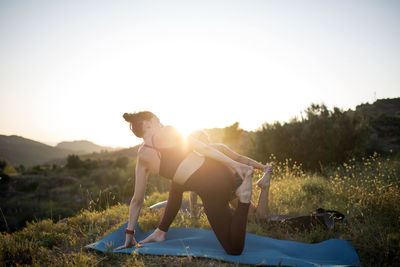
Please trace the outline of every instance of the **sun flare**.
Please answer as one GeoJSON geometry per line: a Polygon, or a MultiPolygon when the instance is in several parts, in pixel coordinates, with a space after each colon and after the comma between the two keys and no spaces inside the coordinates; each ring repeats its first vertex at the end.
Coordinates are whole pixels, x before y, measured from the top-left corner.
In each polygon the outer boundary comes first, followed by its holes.
{"type": "Polygon", "coordinates": [[[199,126],[194,123],[192,124],[188,124],[190,123],[180,121],[176,121],[176,123],[172,124],[182,135],[186,137],[191,133],[196,130],[200,130],[201,128],[197,127],[199,126]]]}

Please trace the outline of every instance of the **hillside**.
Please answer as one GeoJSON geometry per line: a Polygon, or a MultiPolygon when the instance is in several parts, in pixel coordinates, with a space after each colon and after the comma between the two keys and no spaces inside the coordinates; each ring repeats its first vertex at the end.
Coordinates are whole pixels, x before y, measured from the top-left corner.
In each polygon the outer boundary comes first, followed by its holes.
{"type": "Polygon", "coordinates": [[[78,141],[61,142],[54,147],[29,139],[19,136],[14,135],[8,136],[4,135],[0,135],[0,160],[6,160],[8,164],[14,166],[23,165],[26,167],[42,164],[51,163],[64,164],[66,156],[70,154],[82,155],[87,154],[95,158],[112,158],[120,156],[135,156],[137,151],[137,147],[117,149],[109,147],[100,146],[89,141],[84,140],[78,141]]]}
{"type": "Polygon", "coordinates": [[[379,152],[400,151],[400,98],[396,98],[392,99],[380,99],[376,101],[372,104],[362,104],[356,107],[355,112],[361,114],[369,118],[371,125],[371,134],[375,137],[373,141],[377,143],[381,149],[379,152]]]}
{"type": "Polygon", "coordinates": [[[73,151],[54,147],[32,140],[24,138],[19,136],[13,135],[10,136],[0,135],[0,159],[5,160],[11,165],[17,166],[21,164],[27,166],[32,166],[37,164],[41,164],[48,161],[59,158],[65,158],[69,154],[75,153],[73,151]]]}
{"type": "Polygon", "coordinates": [[[64,149],[73,151],[77,154],[86,154],[95,152],[108,151],[112,151],[116,148],[101,146],[89,141],[85,140],[80,140],[78,141],[67,141],[61,142],[56,145],[56,148],[64,149]]]}
{"type": "Polygon", "coordinates": [[[379,99],[374,102],[375,103],[369,104],[370,103],[363,104],[356,106],[356,107],[355,111],[372,117],[376,117],[382,115],[391,116],[396,117],[394,116],[400,117],[400,96],[399,98],[387,99],[379,99]]]}

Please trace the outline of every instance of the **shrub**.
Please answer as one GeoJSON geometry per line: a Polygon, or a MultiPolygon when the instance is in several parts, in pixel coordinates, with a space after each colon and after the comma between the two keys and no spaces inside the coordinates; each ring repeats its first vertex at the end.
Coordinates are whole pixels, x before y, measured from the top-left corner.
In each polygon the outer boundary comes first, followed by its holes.
{"type": "Polygon", "coordinates": [[[125,157],[118,157],[115,162],[115,165],[117,168],[126,169],[127,165],[128,165],[129,161],[128,157],[124,156],[125,157]]]}
{"type": "Polygon", "coordinates": [[[71,169],[77,169],[82,167],[83,166],[83,162],[81,160],[78,155],[77,155],[71,154],[73,155],[68,155],[67,159],[66,168],[71,169]]]}

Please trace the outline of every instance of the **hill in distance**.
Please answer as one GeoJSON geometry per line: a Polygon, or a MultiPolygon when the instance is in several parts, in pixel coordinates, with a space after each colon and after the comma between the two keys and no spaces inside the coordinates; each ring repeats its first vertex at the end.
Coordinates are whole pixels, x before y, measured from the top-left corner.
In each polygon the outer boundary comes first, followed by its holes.
{"type": "Polygon", "coordinates": [[[95,152],[108,151],[113,151],[117,149],[110,147],[101,146],[89,141],[85,140],[80,140],[78,141],[67,141],[61,142],[56,145],[56,148],[60,148],[61,149],[74,151],[77,154],[86,154],[95,152]]]}
{"type": "Polygon", "coordinates": [[[4,135],[0,135],[0,160],[6,160],[10,165],[17,166],[19,165],[30,166],[52,162],[58,159],[65,159],[68,155],[73,154],[79,155],[105,151],[116,150],[112,148],[100,146],[89,141],[80,140],[82,141],[62,142],[54,147],[32,140],[19,136],[14,135],[8,136],[4,135]]]}
{"type": "Polygon", "coordinates": [[[16,166],[21,164],[26,166],[30,166],[43,163],[49,161],[53,159],[66,157],[68,154],[72,154],[73,151],[57,148],[32,140],[24,138],[20,136],[13,135],[9,136],[4,135],[0,135],[0,159],[5,160],[11,165],[16,166]]]}

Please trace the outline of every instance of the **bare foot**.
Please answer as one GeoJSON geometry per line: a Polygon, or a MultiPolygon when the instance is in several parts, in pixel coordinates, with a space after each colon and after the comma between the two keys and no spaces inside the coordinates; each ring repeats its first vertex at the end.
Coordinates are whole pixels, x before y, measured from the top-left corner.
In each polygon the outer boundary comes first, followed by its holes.
{"type": "Polygon", "coordinates": [[[141,244],[153,242],[161,242],[165,241],[166,237],[166,232],[163,231],[158,228],[153,232],[153,233],[143,240],[138,243],[141,244]]]}
{"type": "Polygon", "coordinates": [[[269,187],[270,186],[270,182],[271,174],[269,173],[265,173],[262,178],[260,178],[257,182],[257,186],[262,189],[265,189],[269,187]]]}
{"type": "Polygon", "coordinates": [[[271,165],[267,165],[266,168],[266,170],[262,178],[260,178],[257,182],[258,187],[262,189],[266,189],[267,188],[270,186],[270,181],[271,177],[272,167],[271,165]]]}
{"type": "Polygon", "coordinates": [[[254,171],[253,167],[249,167],[247,166],[248,169],[244,172],[244,179],[241,185],[237,188],[235,192],[239,199],[241,203],[249,203],[251,202],[252,188],[252,176],[254,172],[254,171]]]}

